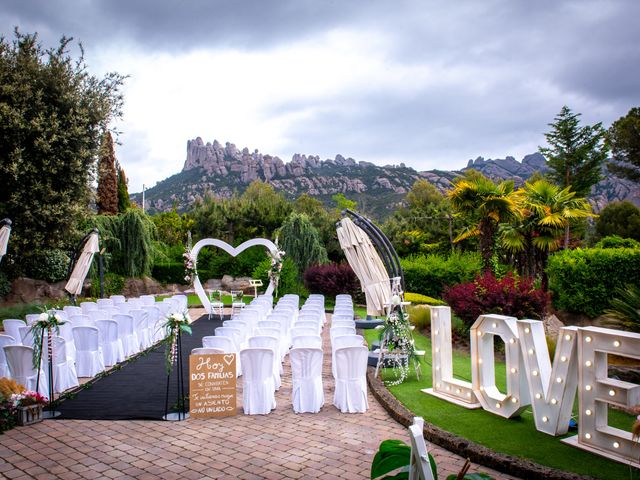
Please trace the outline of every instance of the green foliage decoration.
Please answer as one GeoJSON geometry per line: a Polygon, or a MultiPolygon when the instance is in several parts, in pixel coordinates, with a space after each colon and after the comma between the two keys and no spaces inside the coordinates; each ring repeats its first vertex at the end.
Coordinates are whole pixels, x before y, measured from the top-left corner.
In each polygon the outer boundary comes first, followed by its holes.
{"type": "Polygon", "coordinates": [[[550,256],[547,271],[549,278],[549,287],[555,307],[572,312],[585,314],[591,317],[596,317],[611,305],[612,292],[626,284],[640,285],[640,249],[618,248],[608,249],[585,249],[565,250],[557,252],[550,256]]]}
{"type": "Polygon", "coordinates": [[[16,29],[14,42],[0,38],[0,159],[0,176],[5,187],[0,188],[0,217],[10,217],[14,223],[9,252],[20,252],[21,258],[42,249],[68,247],[79,234],[78,223],[87,216],[91,196],[90,184],[94,177],[101,139],[110,121],[120,116],[123,98],[119,91],[125,78],[112,72],[100,78],[90,74],[82,54],[74,59],[69,53],[71,38],[62,37],[57,47],[45,49],[39,42],[36,34],[22,34],[16,29]]]}
{"type": "Polygon", "coordinates": [[[440,298],[445,287],[471,281],[482,269],[482,262],[479,255],[471,252],[465,253],[455,253],[448,256],[432,254],[425,256],[417,256],[401,259],[401,263],[404,273],[406,290],[436,298],[440,298]]]}

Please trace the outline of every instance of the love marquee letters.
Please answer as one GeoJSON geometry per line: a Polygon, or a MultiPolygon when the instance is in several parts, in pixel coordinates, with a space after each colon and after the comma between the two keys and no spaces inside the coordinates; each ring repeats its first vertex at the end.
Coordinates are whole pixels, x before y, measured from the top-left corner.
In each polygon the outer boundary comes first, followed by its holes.
{"type": "Polygon", "coordinates": [[[579,401],[579,434],[561,441],[627,464],[640,466],[637,454],[640,444],[632,439],[631,433],[608,425],[607,414],[609,405],[630,408],[640,403],[640,385],[614,379],[608,377],[608,354],[640,359],[640,334],[595,327],[565,327],[560,330],[557,341],[555,357],[551,363],[542,322],[534,320],[519,320],[513,317],[489,314],[479,316],[470,330],[472,382],[455,379],[452,371],[451,312],[449,307],[431,307],[432,371],[433,387],[424,391],[432,395],[467,408],[481,408],[508,419],[517,416],[531,404],[537,430],[555,436],[567,433],[576,393],[579,401]],[[500,392],[495,384],[494,354],[494,336],[499,336],[505,344],[506,377],[506,393],[500,392]]]}

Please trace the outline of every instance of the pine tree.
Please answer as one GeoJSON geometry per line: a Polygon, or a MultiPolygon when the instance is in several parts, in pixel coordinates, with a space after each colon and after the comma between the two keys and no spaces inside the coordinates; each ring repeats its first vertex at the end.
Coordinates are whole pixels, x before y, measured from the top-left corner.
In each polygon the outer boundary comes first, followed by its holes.
{"type": "Polygon", "coordinates": [[[116,160],[117,180],[118,210],[118,212],[123,213],[127,211],[127,209],[131,208],[131,204],[128,191],[128,181],[124,171],[120,164],[116,160]]]}
{"type": "Polygon", "coordinates": [[[602,166],[607,156],[608,149],[604,142],[606,133],[601,123],[590,126],[580,126],[579,113],[573,113],[569,107],[564,106],[555,118],[555,123],[548,124],[552,128],[551,132],[544,134],[550,147],[539,147],[540,153],[544,155],[551,170],[549,177],[557,184],[563,188],[570,186],[578,197],[585,197],[589,194],[591,187],[600,180],[602,166]]]}
{"type": "Polygon", "coordinates": [[[97,206],[98,205],[98,214],[115,215],[118,213],[118,176],[115,165],[115,155],[112,136],[110,132],[106,132],[103,138],[101,149],[101,155],[99,160],[98,169],[97,206]]]}
{"type": "Polygon", "coordinates": [[[609,130],[608,137],[611,147],[613,157],[615,161],[608,164],[609,170],[621,177],[640,183],[640,107],[630,109],[626,116],[622,117],[613,123],[609,130]]]}

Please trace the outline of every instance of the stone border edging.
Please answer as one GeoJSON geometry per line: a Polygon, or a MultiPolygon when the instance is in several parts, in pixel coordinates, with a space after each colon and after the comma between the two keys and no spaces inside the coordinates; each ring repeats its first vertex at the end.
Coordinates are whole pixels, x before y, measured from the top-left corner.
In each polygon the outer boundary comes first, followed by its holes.
{"type": "MultiPolygon", "coordinates": [[[[510,455],[497,452],[447,431],[425,421],[423,435],[425,439],[474,462],[505,473],[530,480],[582,480],[594,478],[560,470],[542,465],[510,455]]],[[[396,399],[386,387],[381,379],[375,377],[375,368],[367,367],[367,382],[373,395],[394,420],[406,427],[412,424],[415,415],[396,399]]]]}

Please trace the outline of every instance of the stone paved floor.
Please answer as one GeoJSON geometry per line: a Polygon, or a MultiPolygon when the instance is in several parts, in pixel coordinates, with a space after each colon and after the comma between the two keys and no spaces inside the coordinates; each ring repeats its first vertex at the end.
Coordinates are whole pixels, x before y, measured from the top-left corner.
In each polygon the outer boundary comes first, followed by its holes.
{"type": "MultiPolygon", "coordinates": [[[[291,387],[290,369],[286,362],[281,389],[276,393],[277,409],[267,416],[246,416],[241,413],[241,395],[239,391],[239,414],[235,417],[201,420],[190,419],[182,422],[49,420],[29,427],[18,427],[0,436],[0,478],[75,479],[81,478],[190,479],[221,478],[257,479],[338,478],[368,478],[373,455],[382,440],[392,438],[408,441],[407,431],[393,420],[369,393],[369,411],[364,414],[342,414],[332,405],[333,385],[329,355],[325,355],[324,375],[325,405],[319,414],[293,414],[290,401],[291,387]]],[[[465,461],[461,457],[434,445],[429,445],[429,450],[437,461],[440,478],[458,471],[465,461]]],[[[470,471],[484,471],[500,479],[514,478],[474,464],[470,471]]],[[[324,352],[330,352],[327,327],[324,333],[324,352]]],[[[192,318],[198,318],[200,311],[192,311],[192,318]]]]}

